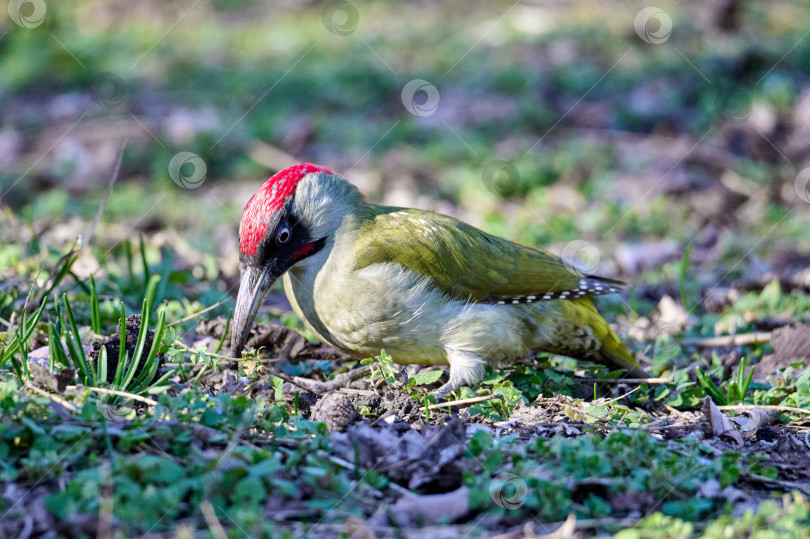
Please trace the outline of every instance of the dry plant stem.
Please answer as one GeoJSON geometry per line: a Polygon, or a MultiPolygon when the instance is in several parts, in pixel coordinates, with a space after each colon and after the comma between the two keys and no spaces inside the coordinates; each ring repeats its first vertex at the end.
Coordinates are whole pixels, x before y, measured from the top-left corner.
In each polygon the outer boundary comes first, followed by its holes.
{"type": "Polygon", "coordinates": [[[665,409],[671,413],[677,416],[677,415],[681,415],[684,413],[683,412],[667,404],[665,404],[665,409]]]}
{"type": "Polygon", "coordinates": [[[716,407],[720,410],[731,411],[737,411],[753,409],[761,409],[795,413],[810,415],[810,410],[787,406],[769,405],[751,405],[740,404],[736,405],[721,405],[716,407]]]}
{"type": "MultiPolygon", "coordinates": [[[[644,430],[644,428],[621,426],[607,424],[601,425],[582,422],[565,422],[562,421],[558,422],[539,422],[532,425],[536,427],[553,428],[563,426],[578,428],[588,428],[608,430],[627,430],[631,431],[644,430]]],[[[495,425],[500,426],[497,422],[495,425]]]]}
{"type": "Polygon", "coordinates": [[[438,432],[435,432],[432,436],[415,455],[393,463],[387,466],[378,469],[378,471],[382,473],[387,473],[402,466],[408,465],[418,460],[422,454],[438,442],[445,431],[449,428],[449,424],[445,424],[438,432]]]}
{"type": "Polygon", "coordinates": [[[98,393],[119,396],[142,402],[150,406],[157,406],[157,401],[135,394],[127,392],[116,390],[87,386],[81,386],[77,385],[75,386],[67,386],[67,390],[79,391],[85,389],[98,393]]]}
{"type": "Polygon", "coordinates": [[[224,304],[227,300],[222,300],[198,312],[192,314],[168,324],[164,327],[171,327],[187,321],[191,320],[204,314],[224,304]]]}
{"type": "Polygon", "coordinates": [[[604,384],[613,384],[628,383],[639,384],[643,383],[652,384],[665,384],[674,382],[674,378],[670,377],[656,378],[624,378],[608,379],[586,378],[579,378],[575,377],[573,380],[577,382],[604,384]]]}
{"type": "Polygon", "coordinates": [[[641,388],[638,386],[636,387],[630,391],[620,396],[602,403],[602,405],[612,404],[610,403],[616,402],[628,396],[641,388]]]}
{"type": "Polygon", "coordinates": [[[25,382],[23,387],[49,399],[54,402],[59,404],[71,412],[78,413],[79,410],[73,405],[62,398],[58,396],[52,394],[40,389],[33,385],[29,382],[25,382]]]}
{"type": "Polygon", "coordinates": [[[223,466],[227,462],[231,455],[242,439],[248,420],[247,415],[244,414],[231,439],[219,457],[216,465],[211,475],[211,481],[207,484],[203,494],[203,502],[209,501],[213,489],[221,475],[223,466]]]}
{"type": "Polygon", "coordinates": [[[314,392],[308,386],[303,384],[298,382],[303,379],[299,378],[297,381],[294,377],[290,377],[285,374],[280,372],[273,373],[273,375],[307,392],[314,392]]]}
{"type": "MultiPolygon", "coordinates": [[[[539,538],[546,537],[550,538],[565,537],[574,537],[574,535],[555,535],[555,531],[551,531],[551,533],[546,535],[536,535],[539,533],[543,533],[547,530],[558,530],[570,522],[567,520],[563,522],[547,523],[542,523],[544,530],[535,530],[533,524],[529,523],[514,527],[502,534],[496,536],[492,536],[492,539],[515,539],[527,537],[534,537],[539,538]]],[[[633,518],[614,518],[607,517],[595,519],[580,519],[575,521],[575,529],[596,529],[605,527],[626,528],[631,528],[639,523],[641,519],[633,518]]]]}
{"type": "Polygon", "coordinates": [[[763,483],[768,483],[778,485],[786,490],[798,490],[809,496],[810,494],[810,486],[801,483],[785,481],[777,479],[773,479],[757,474],[749,473],[745,476],[751,479],[763,483]]]}
{"type": "MultiPolygon", "coordinates": [[[[234,358],[210,352],[205,352],[205,355],[227,361],[248,361],[248,358],[234,358]]],[[[172,345],[172,346],[176,346],[186,352],[199,352],[194,348],[192,348],[186,345],[182,342],[176,339],[172,345]]]]}
{"type": "Polygon", "coordinates": [[[433,410],[447,408],[449,407],[460,408],[468,407],[479,402],[484,402],[495,399],[499,399],[503,400],[505,396],[498,394],[491,394],[493,395],[482,396],[465,399],[434,404],[428,406],[428,410],[433,410]]]}
{"type": "Polygon", "coordinates": [[[336,375],[332,380],[325,382],[317,382],[298,377],[293,378],[294,382],[291,380],[287,380],[299,387],[309,387],[308,391],[320,395],[339,389],[367,375],[371,372],[371,365],[365,365],[347,372],[336,375]]]}
{"type": "MultiPolygon", "coordinates": [[[[332,456],[320,449],[317,453],[320,457],[324,458],[339,466],[357,473],[357,468],[353,464],[338,457],[332,456]]],[[[416,496],[414,493],[403,487],[393,482],[389,482],[388,487],[403,496],[412,497],[416,496]]]]}
{"type": "Polygon", "coordinates": [[[380,424],[386,419],[396,414],[395,410],[389,409],[375,420],[376,421],[372,422],[371,426],[374,427],[380,424]]]}
{"type": "Polygon", "coordinates": [[[118,154],[118,156],[113,173],[108,183],[108,186],[104,196],[98,208],[95,218],[86,231],[85,236],[79,250],[83,250],[85,246],[89,244],[93,236],[103,214],[113,188],[118,179],[122,162],[124,152],[127,143],[126,139],[122,144],[118,154]]]}
{"type": "Polygon", "coordinates": [[[353,388],[342,387],[338,389],[339,392],[352,395],[376,396],[380,395],[372,390],[357,389],[353,388]]]}
{"type": "Polygon", "coordinates": [[[213,536],[217,539],[227,539],[227,534],[216,516],[213,506],[208,500],[205,500],[200,503],[200,509],[207,525],[213,536]]]}
{"type": "Polygon", "coordinates": [[[712,347],[734,346],[766,343],[770,342],[772,332],[757,332],[744,334],[715,337],[700,339],[690,339],[679,341],[679,344],[685,346],[712,347]]]}

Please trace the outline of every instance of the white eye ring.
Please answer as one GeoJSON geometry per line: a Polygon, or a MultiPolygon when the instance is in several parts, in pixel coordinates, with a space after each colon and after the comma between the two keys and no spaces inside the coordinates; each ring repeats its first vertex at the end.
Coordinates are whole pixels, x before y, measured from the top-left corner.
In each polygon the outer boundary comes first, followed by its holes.
{"type": "Polygon", "coordinates": [[[281,228],[277,234],[277,238],[276,239],[279,244],[283,244],[288,242],[291,237],[291,232],[288,226],[285,226],[281,228]]]}

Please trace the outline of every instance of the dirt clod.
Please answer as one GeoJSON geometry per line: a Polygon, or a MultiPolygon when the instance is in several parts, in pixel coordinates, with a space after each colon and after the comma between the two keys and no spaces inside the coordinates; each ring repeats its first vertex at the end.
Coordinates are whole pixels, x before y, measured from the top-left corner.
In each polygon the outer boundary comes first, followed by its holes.
{"type": "Polygon", "coordinates": [[[34,362],[30,362],[29,367],[31,373],[32,381],[36,386],[49,389],[59,394],[63,394],[66,387],[74,382],[76,374],[76,370],[71,368],[64,368],[53,375],[49,372],[47,368],[40,365],[34,362]]]}
{"type": "Polygon", "coordinates": [[[358,412],[347,395],[337,392],[332,392],[323,396],[315,405],[312,409],[311,420],[325,423],[327,427],[330,431],[334,431],[341,432],[345,431],[349,424],[356,420],[359,416],[358,412]]]}
{"type": "MultiPolygon", "coordinates": [[[[93,342],[93,350],[89,352],[89,361],[97,362],[102,346],[107,349],[107,381],[113,384],[118,363],[120,347],[121,330],[120,321],[113,335],[93,342]]],[[[129,358],[134,357],[141,324],[141,315],[127,315],[126,320],[125,353],[129,358]]],[[[139,376],[145,364],[154,339],[154,331],[148,330],[146,334],[144,346],[139,363],[135,371],[135,377],[139,376]]],[[[156,358],[162,364],[161,357],[156,358]]]]}

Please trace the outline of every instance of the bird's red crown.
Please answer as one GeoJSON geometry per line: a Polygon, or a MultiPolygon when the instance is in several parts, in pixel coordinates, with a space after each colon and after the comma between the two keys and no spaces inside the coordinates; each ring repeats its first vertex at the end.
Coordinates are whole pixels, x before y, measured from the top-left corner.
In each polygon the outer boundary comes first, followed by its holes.
{"type": "Polygon", "coordinates": [[[329,174],[335,173],[328,168],[309,163],[303,163],[280,171],[268,179],[247,203],[240,224],[240,251],[244,254],[250,256],[255,255],[262,240],[267,232],[267,225],[271,216],[283,205],[286,199],[294,193],[299,182],[308,174],[321,172],[329,174]]]}

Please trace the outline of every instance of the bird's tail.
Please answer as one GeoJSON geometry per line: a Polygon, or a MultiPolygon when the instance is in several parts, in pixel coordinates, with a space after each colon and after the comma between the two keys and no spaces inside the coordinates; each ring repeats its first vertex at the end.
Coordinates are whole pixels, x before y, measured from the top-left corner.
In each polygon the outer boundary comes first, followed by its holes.
{"type": "Polygon", "coordinates": [[[589,298],[580,298],[564,301],[565,309],[573,311],[573,318],[579,320],[582,326],[590,328],[596,341],[592,348],[574,356],[592,360],[613,368],[625,369],[630,377],[639,378],[647,378],[651,376],[640,367],[633,356],[618,336],[598,312],[589,298]]]}

